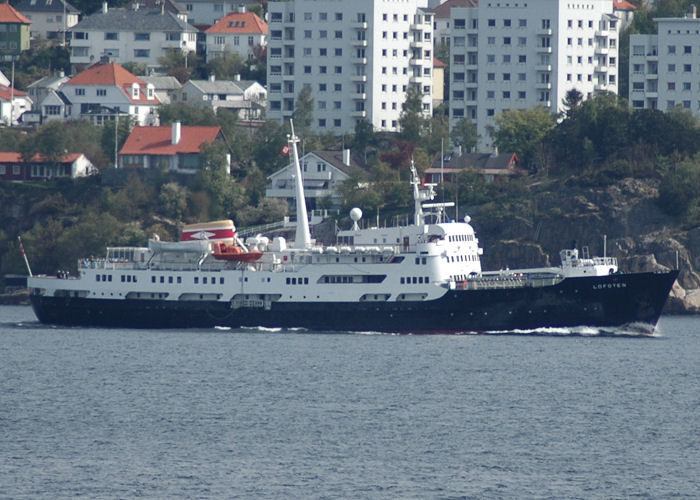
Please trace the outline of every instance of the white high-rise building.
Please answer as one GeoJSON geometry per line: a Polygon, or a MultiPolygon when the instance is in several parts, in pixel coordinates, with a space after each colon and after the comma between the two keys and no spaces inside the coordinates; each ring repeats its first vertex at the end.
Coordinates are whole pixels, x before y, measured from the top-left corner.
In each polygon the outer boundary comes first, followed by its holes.
{"type": "Polygon", "coordinates": [[[268,102],[267,118],[281,122],[292,117],[299,94],[304,87],[309,88],[314,102],[312,127],[319,132],[347,133],[353,131],[358,120],[366,120],[377,130],[398,131],[399,119],[409,86],[417,88],[422,95],[423,110],[428,117],[432,111],[432,76],[433,60],[432,43],[433,21],[431,12],[426,9],[427,0],[295,0],[287,2],[269,2],[269,32],[267,60],[268,102]]]}
{"type": "Polygon", "coordinates": [[[696,117],[700,117],[700,25],[700,19],[696,19],[696,11],[692,7],[685,18],[656,18],[658,29],[658,35],[630,35],[629,87],[629,105],[636,109],[646,108],[666,111],[678,106],[691,111],[696,117]]]}
{"type": "Polygon", "coordinates": [[[529,108],[543,106],[556,113],[563,111],[563,100],[569,90],[576,89],[586,98],[599,91],[617,92],[618,41],[619,21],[613,14],[613,3],[607,0],[586,0],[576,3],[560,0],[535,0],[501,3],[482,0],[476,8],[453,8],[451,13],[450,110],[451,125],[466,117],[476,123],[480,150],[492,148],[492,139],[488,132],[488,126],[493,124],[494,117],[506,110],[529,108]]]}

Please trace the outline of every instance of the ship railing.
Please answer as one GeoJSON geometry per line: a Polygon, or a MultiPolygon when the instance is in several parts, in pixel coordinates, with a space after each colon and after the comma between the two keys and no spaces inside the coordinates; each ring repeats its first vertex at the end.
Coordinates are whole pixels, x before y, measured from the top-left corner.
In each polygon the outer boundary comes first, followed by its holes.
{"type": "Polygon", "coordinates": [[[562,277],[558,275],[507,275],[509,276],[485,277],[476,277],[465,280],[457,281],[455,288],[460,290],[506,289],[513,288],[553,286],[561,281],[562,277]]]}

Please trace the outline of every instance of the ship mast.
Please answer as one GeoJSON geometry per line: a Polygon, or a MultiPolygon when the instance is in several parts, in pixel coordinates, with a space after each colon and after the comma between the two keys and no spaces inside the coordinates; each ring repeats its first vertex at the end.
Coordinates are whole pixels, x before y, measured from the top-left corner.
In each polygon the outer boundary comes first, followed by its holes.
{"type": "Polygon", "coordinates": [[[293,156],[295,170],[296,180],[295,184],[296,188],[296,209],[297,221],[294,248],[309,248],[311,245],[311,240],[306,206],[305,201],[303,183],[301,169],[298,156],[297,145],[299,139],[294,135],[293,121],[290,120],[291,133],[288,137],[288,143],[293,156]]]}
{"type": "Polygon", "coordinates": [[[424,225],[424,215],[422,203],[424,201],[434,199],[435,195],[434,188],[435,184],[427,184],[421,185],[421,180],[419,179],[417,171],[414,164],[413,159],[411,159],[411,184],[413,185],[414,211],[414,225],[424,225]]]}

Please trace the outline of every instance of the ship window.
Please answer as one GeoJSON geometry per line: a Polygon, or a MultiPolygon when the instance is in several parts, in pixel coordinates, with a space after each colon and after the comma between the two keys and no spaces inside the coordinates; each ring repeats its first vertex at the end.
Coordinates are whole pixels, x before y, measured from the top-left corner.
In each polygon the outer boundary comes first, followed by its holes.
{"type": "Polygon", "coordinates": [[[402,277],[400,279],[400,284],[404,284],[405,283],[405,279],[406,278],[402,277]]]}
{"type": "Polygon", "coordinates": [[[429,283],[430,281],[428,276],[426,276],[425,278],[424,276],[424,281],[425,283],[429,283]]]}
{"type": "Polygon", "coordinates": [[[125,282],[126,278],[125,275],[121,275],[121,282],[125,282]]]}
{"type": "Polygon", "coordinates": [[[417,283],[417,277],[413,276],[415,277],[412,277],[412,283],[415,284],[417,283]]]}
{"type": "Polygon", "coordinates": [[[207,284],[207,277],[203,277],[202,279],[202,283],[205,284],[207,284]]]}
{"type": "Polygon", "coordinates": [[[137,277],[135,276],[133,276],[132,279],[134,283],[137,282],[137,277]]]}
{"type": "Polygon", "coordinates": [[[160,283],[164,283],[165,282],[164,277],[165,276],[160,276],[160,283]]]}
{"type": "Polygon", "coordinates": [[[197,284],[199,283],[199,277],[194,277],[194,283],[197,284]]]}
{"type": "Polygon", "coordinates": [[[131,282],[132,280],[131,281],[131,276],[129,275],[127,275],[127,282],[131,282]]]}
{"type": "Polygon", "coordinates": [[[170,276],[168,278],[168,283],[171,283],[169,284],[173,283],[173,278],[174,277],[170,276]]]}
{"type": "MultiPolygon", "coordinates": [[[[224,284],[224,279],[222,276],[219,281],[220,284],[224,284]]],[[[247,277],[246,280],[247,282],[247,277]]]]}
{"type": "Polygon", "coordinates": [[[422,264],[425,265],[427,264],[427,260],[424,256],[422,259],[422,264]]]}
{"type": "Polygon", "coordinates": [[[157,277],[153,276],[151,278],[152,283],[156,283],[156,278],[157,277]]]}
{"type": "Polygon", "coordinates": [[[292,278],[291,280],[291,284],[296,284],[296,278],[292,278]]]}
{"type": "Polygon", "coordinates": [[[304,279],[304,284],[308,284],[309,283],[309,279],[310,278],[306,277],[304,279]]]}
{"type": "Polygon", "coordinates": [[[181,276],[178,276],[177,279],[177,283],[182,283],[182,279],[181,276]]]}
{"type": "Polygon", "coordinates": [[[96,275],[96,281],[98,281],[99,283],[100,279],[100,275],[98,275],[100,274],[96,275]]]}
{"type": "Polygon", "coordinates": [[[110,275],[112,274],[108,275],[108,281],[111,282],[112,280],[112,275],[110,275]]]}
{"type": "Polygon", "coordinates": [[[415,259],[415,263],[416,265],[420,264],[420,258],[416,257],[415,259]]]}
{"type": "Polygon", "coordinates": [[[423,277],[419,277],[418,279],[418,283],[422,284],[423,282],[423,277]]]}
{"type": "Polygon", "coordinates": [[[286,284],[290,284],[291,281],[290,278],[286,278],[286,284]]]}

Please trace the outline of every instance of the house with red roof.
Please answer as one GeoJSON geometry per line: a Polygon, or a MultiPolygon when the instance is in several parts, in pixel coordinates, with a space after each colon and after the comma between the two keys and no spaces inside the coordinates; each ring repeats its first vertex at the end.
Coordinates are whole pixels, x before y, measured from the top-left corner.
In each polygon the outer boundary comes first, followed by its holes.
{"type": "Polygon", "coordinates": [[[613,0],[613,12],[620,20],[621,24],[620,28],[620,32],[626,28],[632,21],[637,7],[633,4],[627,0],[613,0]]]}
{"type": "Polygon", "coordinates": [[[19,152],[0,152],[0,179],[10,181],[21,181],[44,180],[59,178],[77,178],[96,174],[97,170],[87,157],[81,153],[64,154],[57,162],[51,161],[42,155],[36,154],[29,160],[25,160],[19,152]]]}
{"type": "Polygon", "coordinates": [[[0,84],[0,121],[5,125],[16,125],[20,116],[25,112],[31,110],[33,101],[25,92],[12,88],[9,86],[0,84]]]}
{"type": "Polygon", "coordinates": [[[29,49],[30,41],[30,31],[29,27],[32,21],[15,9],[8,2],[0,3],[0,56],[18,56],[20,52],[29,49]]]}
{"type": "Polygon", "coordinates": [[[69,119],[88,119],[99,125],[108,120],[125,117],[131,118],[136,125],[150,125],[157,124],[158,117],[156,110],[160,102],[155,92],[155,88],[152,84],[148,84],[128,71],[118,63],[105,61],[89,67],[64,83],[60,89],[63,95],[70,103],[70,112],[69,119]]]}
{"type": "Polygon", "coordinates": [[[424,173],[426,182],[440,184],[444,179],[445,183],[456,181],[459,173],[463,171],[469,171],[481,175],[488,183],[500,178],[525,175],[529,172],[521,167],[519,159],[515,153],[499,153],[495,151],[491,153],[467,153],[457,156],[447,155],[441,161],[440,154],[436,155],[432,164],[424,173]]]}
{"type": "Polygon", "coordinates": [[[169,126],[138,126],[134,127],[120,151],[118,160],[120,168],[160,169],[178,173],[193,174],[198,172],[201,167],[200,153],[205,145],[220,141],[224,143],[228,151],[227,158],[228,169],[230,173],[230,165],[231,151],[220,127],[214,126],[182,126],[178,121],[169,126]]]}
{"type": "Polygon", "coordinates": [[[254,57],[254,51],[266,46],[268,24],[253,12],[235,12],[227,15],[205,31],[206,35],[206,58],[207,62],[229,53],[238,53],[244,60],[254,57]]]}

